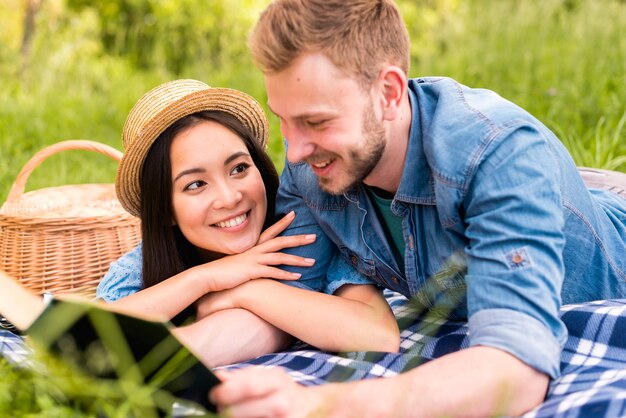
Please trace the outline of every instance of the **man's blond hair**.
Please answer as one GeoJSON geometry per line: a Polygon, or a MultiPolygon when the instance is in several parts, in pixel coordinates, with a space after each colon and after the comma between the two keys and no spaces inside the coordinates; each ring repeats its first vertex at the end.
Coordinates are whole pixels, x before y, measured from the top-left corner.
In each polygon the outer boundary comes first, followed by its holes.
{"type": "Polygon", "coordinates": [[[327,56],[333,64],[354,78],[366,88],[375,80],[383,65],[387,64],[399,66],[408,76],[410,53],[410,47],[408,33],[399,11],[392,0],[275,0],[266,9],[260,17],[249,38],[249,45],[253,59],[263,73],[268,74],[279,72],[289,67],[294,60],[303,53],[320,52],[327,56]]]}

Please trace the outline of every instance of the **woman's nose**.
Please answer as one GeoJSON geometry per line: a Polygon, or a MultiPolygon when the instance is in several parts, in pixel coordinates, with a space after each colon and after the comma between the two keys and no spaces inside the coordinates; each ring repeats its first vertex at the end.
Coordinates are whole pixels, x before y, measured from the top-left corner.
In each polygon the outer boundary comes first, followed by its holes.
{"type": "Polygon", "coordinates": [[[234,207],[241,201],[243,196],[241,192],[232,188],[225,184],[217,189],[217,195],[213,203],[214,208],[219,209],[229,209],[234,207]]]}

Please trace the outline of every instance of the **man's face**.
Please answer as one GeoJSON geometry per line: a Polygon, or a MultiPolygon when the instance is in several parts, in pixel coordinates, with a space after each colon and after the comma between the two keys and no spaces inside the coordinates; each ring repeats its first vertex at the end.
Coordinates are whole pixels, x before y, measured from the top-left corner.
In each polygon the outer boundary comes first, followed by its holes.
{"type": "Polygon", "coordinates": [[[377,117],[372,97],[360,87],[356,80],[347,76],[322,54],[303,54],[285,70],[265,76],[269,107],[280,119],[282,133],[288,143],[287,157],[290,162],[306,162],[317,176],[321,187],[329,193],[340,194],[367,177],[379,161],[385,148],[385,131],[380,117],[377,117]]]}

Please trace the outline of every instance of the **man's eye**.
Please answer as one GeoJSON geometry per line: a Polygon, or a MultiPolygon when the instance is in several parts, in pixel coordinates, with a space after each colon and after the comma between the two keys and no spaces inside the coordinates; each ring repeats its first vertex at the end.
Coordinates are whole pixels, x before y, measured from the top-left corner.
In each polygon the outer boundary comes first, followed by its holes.
{"type": "Polygon", "coordinates": [[[323,120],[308,120],[305,122],[307,126],[314,128],[319,127],[326,121],[323,120]]]}
{"type": "Polygon", "coordinates": [[[245,163],[240,163],[235,166],[232,171],[233,174],[240,174],[246,172],[250,166],[249,164],[245,163]]]}
{"type": "Polygon", "coordinates": [[[207,183],[203,182],[205,181],[198,180],[193,182],[192,182],[185,186],[184,190],[194,190],[198,189],[207,183]]]}

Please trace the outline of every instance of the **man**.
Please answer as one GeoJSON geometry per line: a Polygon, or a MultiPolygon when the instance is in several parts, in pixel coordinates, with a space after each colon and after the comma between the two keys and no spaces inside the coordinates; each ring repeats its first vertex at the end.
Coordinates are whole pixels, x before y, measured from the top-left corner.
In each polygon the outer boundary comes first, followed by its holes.
{"type": "Polygon", "coordinates": [[[296,210],[297,216],[288,233],[318,228],[317,242],[303,251],[319,260],[311,270],[304,271],[301,283],[323,274],[327,257],[338,250],[358,271],[380,285],[413,298],[425,310],[455,318],[467,317],[471,347],[442,357],[396,377],[307,388],[300,387],[279,371],[250,369],[222,375],[225,382],[210,395],[234,417],[279,416],[283,417],[458,416],[520,415],[542,402],[550,379],[559,375],[559,356],[567,331],[558,314],[561,303],[626,296],[626,201],[615,193],[587,190],[569,154],[554,135],[531,115],[490,91],[468,88],[446,78],[407,79],[409,58],[409,35],[392,0],[276,0],[264,11],[250,38],[252,56],[265,76],[269,107],[280,119],[281,131],[287,143],[287,160],[279,193],[279,210],[296,210]]]}

